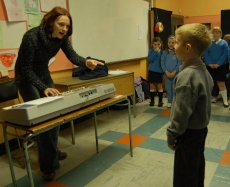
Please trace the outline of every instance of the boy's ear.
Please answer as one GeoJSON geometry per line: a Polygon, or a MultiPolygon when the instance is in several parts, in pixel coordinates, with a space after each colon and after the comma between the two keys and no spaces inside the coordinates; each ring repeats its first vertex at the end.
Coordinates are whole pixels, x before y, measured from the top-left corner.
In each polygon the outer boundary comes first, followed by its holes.
{"type": "Polygon", "coordinates": [[[191,44],[186,44],[186,50],[189,51],[193,48],[192,47],[191,44]]]}

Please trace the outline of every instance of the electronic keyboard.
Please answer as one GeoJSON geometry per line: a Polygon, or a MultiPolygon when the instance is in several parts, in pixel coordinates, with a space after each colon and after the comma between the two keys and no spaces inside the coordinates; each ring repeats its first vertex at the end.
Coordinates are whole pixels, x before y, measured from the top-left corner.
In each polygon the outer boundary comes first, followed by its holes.
{"type": "Polygon", "coordinates": [[[30,126],[35,125],[46,120],[60,116],[67,113],[84,107],[100,101],[114,96],[116,91],[114,84],[101,84],[85,88],[80,88],[64,92],[57,96],[53,96],[41,98],[27,102],[22,103],[15,105],[3,108],[0,112],[0,118],[8,122],[14,123],[19,125],[30,126]]]}

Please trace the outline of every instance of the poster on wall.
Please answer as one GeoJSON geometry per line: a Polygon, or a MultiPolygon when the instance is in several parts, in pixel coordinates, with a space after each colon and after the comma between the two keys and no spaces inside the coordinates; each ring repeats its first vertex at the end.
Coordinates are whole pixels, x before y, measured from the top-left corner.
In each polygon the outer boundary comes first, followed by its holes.
{"type": "Polygon", "coordinates": [[[54,8],[55,6],[59,6],[64,8],[67,9],[66,4],[66,0],[40,0],[41,10],[43,12],[47,12],[54,8]]]}
{"type": "Polygon", "coordinates": [[[18,54],[17,50],[5,50],[7,51],[0,52],[0,69],[2,69],[13,70],[15,66],[15,64],[18,54]]]}
{"type": "Polygon", "coordinates": [[[44,15],[42,14],[27,14],[28,19],[27,17],[28,23],[28,28],[31,29],[37,26],[39,26],[44,15]]]}
{"type": "Polygon", "coordinates": [[[28,13],[33,13],[37,14],[40,13],[39,2],[38,0],[24,0],[24,4],[25,12],[28,13]]]}
{"type": "Polygon", "coordinates": [[[26,17],[24,11],[24,5],[23,1],[19,0],[4,0],[4,2],[7,14],[8,20],[9,21],[26,21],[26,17]]]}

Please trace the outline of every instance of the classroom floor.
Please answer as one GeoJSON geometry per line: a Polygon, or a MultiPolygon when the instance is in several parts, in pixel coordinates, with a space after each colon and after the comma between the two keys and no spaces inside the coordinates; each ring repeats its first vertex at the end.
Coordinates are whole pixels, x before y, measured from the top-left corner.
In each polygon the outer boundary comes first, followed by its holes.
{"type": "MultiPolygon", "coordinates": [[[[164,107],[149,107],[149,100],[136,104],[136,118],[132,118],[133,140],[133,157],[130,157],[128,138],[128,122],[127,109],[121,110],[111,110],[98,115],[98,123],[99,143],[100,153],[96,155],[95,138],[93,123],[93,117],[76,125],[75,126],[76,145],[72,145],[70,128],[61,131],[59,139],[59,148],[63,151],[67,152],[68,156],[66,160],[60,161],[61,167],[56,173],[56,177],[54,181],[50,182],[45,182],[40,176],[41,174],[38,167],[36,146],[30,149],[30,155],[35,185],[37,187],[84,187],[149,187],[171,187],[172,185],[174,152],[167,147],[166,138],[166,129],[169,124],[169,117],[170,111],[166,107],[166,98],[164,98],[164,107]]],[[[205,187],[230,187],[230,110],[223,107],[222,102],[219,101],[212,105],[212,114],[210,123],[208,127],[209,131],[206,141],[205,158],[206,156],[206,170],[205,187]]],[[[7,155],[0,156],[0,186],[8,187],[13,186],[7,160],[7,155]]],[[[19,167],[16,159],[14,159],[16,179],[19,187],[30,187],[26,174],[26,170],[19,167]]],[[[17,151],[13,151],[14,157],[17,157],[17,151]]]]}

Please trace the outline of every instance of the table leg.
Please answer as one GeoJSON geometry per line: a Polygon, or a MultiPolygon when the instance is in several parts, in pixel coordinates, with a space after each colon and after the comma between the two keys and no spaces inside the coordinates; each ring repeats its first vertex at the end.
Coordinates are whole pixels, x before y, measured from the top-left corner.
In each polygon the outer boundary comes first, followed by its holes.
{"type": "Polygon", "coordinates": [[[28,144],[29,140],[32,136],[32,134],[30,134],[24,139],[23,144],[23,148],[25,159],[25,163],[27,171],[27,174],[30,182],[30,186],[33,187],[34,187],[34,183],[33,179],[32,172],[31,168],[30,163],[28,152],[28,144]]]}
{"type": "Polygon", "coordinates": [[[96,110],[94,113],[94,122],[95,132],[96,146],[96,151],[98,155],[99,152],[98,139],[97,126],[97,121],[96,110]]]}
{"type": "Polygon", "coordinates": [[[129,130],[130,144],[130,153],[131,157],[133,157],[133,153],[132,142],[132,131],[131,116],[131,110],[130,103],[129,99],[127,99],[128,105],[128,112],[129,126],[129,130]]]}
{"type": "Polygon", "coordinates": [[[72,144],[75,145],[75,139],[74,128],[74,124],[73,119],[71,122],[70,120],[71,130],[72,140],[72,144]]]}
{"type": "Polygon", "coordinates": [[[133,97],[130,97],[134,99],[132,100],[133,102],[133,115],[135,119],[136,117],[136,96],[135,91],[136,93],[135,86],[134,84],[134,92],[133,97]]]}
{"type": "Polygon", "coordinates": [[[14,187],[17,187],[17,183],[16,182],[14,170],[12,160],[10,149],[7,135],[7,126],[3,125],[3,132],[5,144],[7,154],[10,168],[11,174],[12,179],[14,187]]]}

